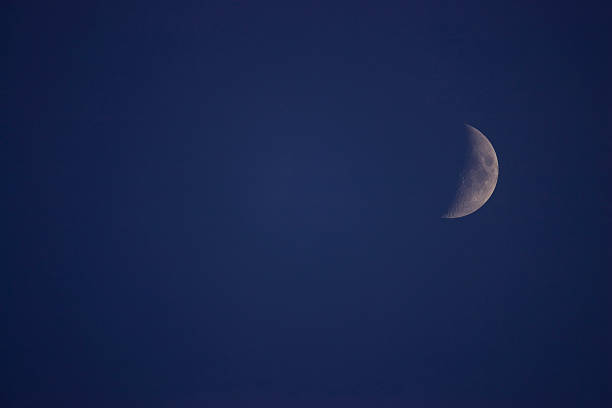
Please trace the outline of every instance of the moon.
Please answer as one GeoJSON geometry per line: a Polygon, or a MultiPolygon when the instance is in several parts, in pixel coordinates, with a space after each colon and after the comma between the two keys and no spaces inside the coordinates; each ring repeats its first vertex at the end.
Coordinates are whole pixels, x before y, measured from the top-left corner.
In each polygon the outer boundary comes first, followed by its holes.
{"type": "Polygon", "coordinates": [[[475,212],[485,204],[491,196],[496,186],[499,172],[497,155],[491,143],[480,131],[473,127],[465,124],[469,146],[464,167],[461,173],[455,196],[442,218],[460,218],[475,212]]]}

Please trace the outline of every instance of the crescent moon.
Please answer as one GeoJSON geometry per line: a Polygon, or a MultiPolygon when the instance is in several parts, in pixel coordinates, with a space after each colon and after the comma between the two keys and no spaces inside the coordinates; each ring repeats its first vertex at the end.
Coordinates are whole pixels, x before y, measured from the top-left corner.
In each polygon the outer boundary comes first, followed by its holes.
{"type": "Polygon", "coordinates": [[[475,212],[485,204],[491,196],[496,186],[499,172],[497,155],[491,143],[480,131],[473,127],[467,124],[465,125],[469,143],[469,147],[464,168],[460,175],[459,181],[455,196],[447,211],[441,218],[460,218],[475,212]]]}

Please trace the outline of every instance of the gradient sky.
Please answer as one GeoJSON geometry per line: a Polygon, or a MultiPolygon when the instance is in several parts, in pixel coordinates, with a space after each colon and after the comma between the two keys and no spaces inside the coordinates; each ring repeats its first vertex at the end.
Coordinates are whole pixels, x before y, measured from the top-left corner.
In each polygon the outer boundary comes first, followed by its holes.
{"type": "Polygon", "coordinates": [[[589,2],[303,2],[152,1],[12,1],[3,7],[4,46],[1,163],[4,176],[1,317],[5,407],[546,407],[610,407],[611,176],[610,5],[589,2]],[[485,133],[498,153],[500,172],[497,188],[485,206],[465,219],[440,219],[450,201],[465,147],[464,122],[485,133]]]}

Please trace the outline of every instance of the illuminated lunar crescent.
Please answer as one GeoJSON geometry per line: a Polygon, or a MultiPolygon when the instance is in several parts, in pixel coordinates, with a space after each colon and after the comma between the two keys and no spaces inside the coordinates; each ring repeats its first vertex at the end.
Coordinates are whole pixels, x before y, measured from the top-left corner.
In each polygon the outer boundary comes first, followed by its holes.
{"type": "Polygon", "coordinates": [[[497,156],[489,140],[478,130],[471,126],[465,124],[469,142],[469,146],[466,163],[461,173],[455,197],[447,211],[441,218],[457,218],[466,216],[474,212],[484,205],[491,196],[495,188],[499,173],[497,156]]]}

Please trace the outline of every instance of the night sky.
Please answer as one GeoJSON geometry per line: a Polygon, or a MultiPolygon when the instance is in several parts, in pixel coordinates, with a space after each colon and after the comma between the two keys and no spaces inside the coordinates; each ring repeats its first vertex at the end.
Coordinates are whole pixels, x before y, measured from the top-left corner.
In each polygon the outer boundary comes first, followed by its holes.
{"type": "Polygon", "coordinates": [[[611,366],[612,176],[611,9],[605,2],[372,2],[150,1],[11,1],[3,5],[2,128],[0,143],[2,234],[0,297],[2,400],[3,407],[612,407],[611,366]],[[487,135],[499,158],[499,179],[492,197],[479,211],[460,219],[440,219],[450,203],[466,146],[464,122],[487,135]]]}

